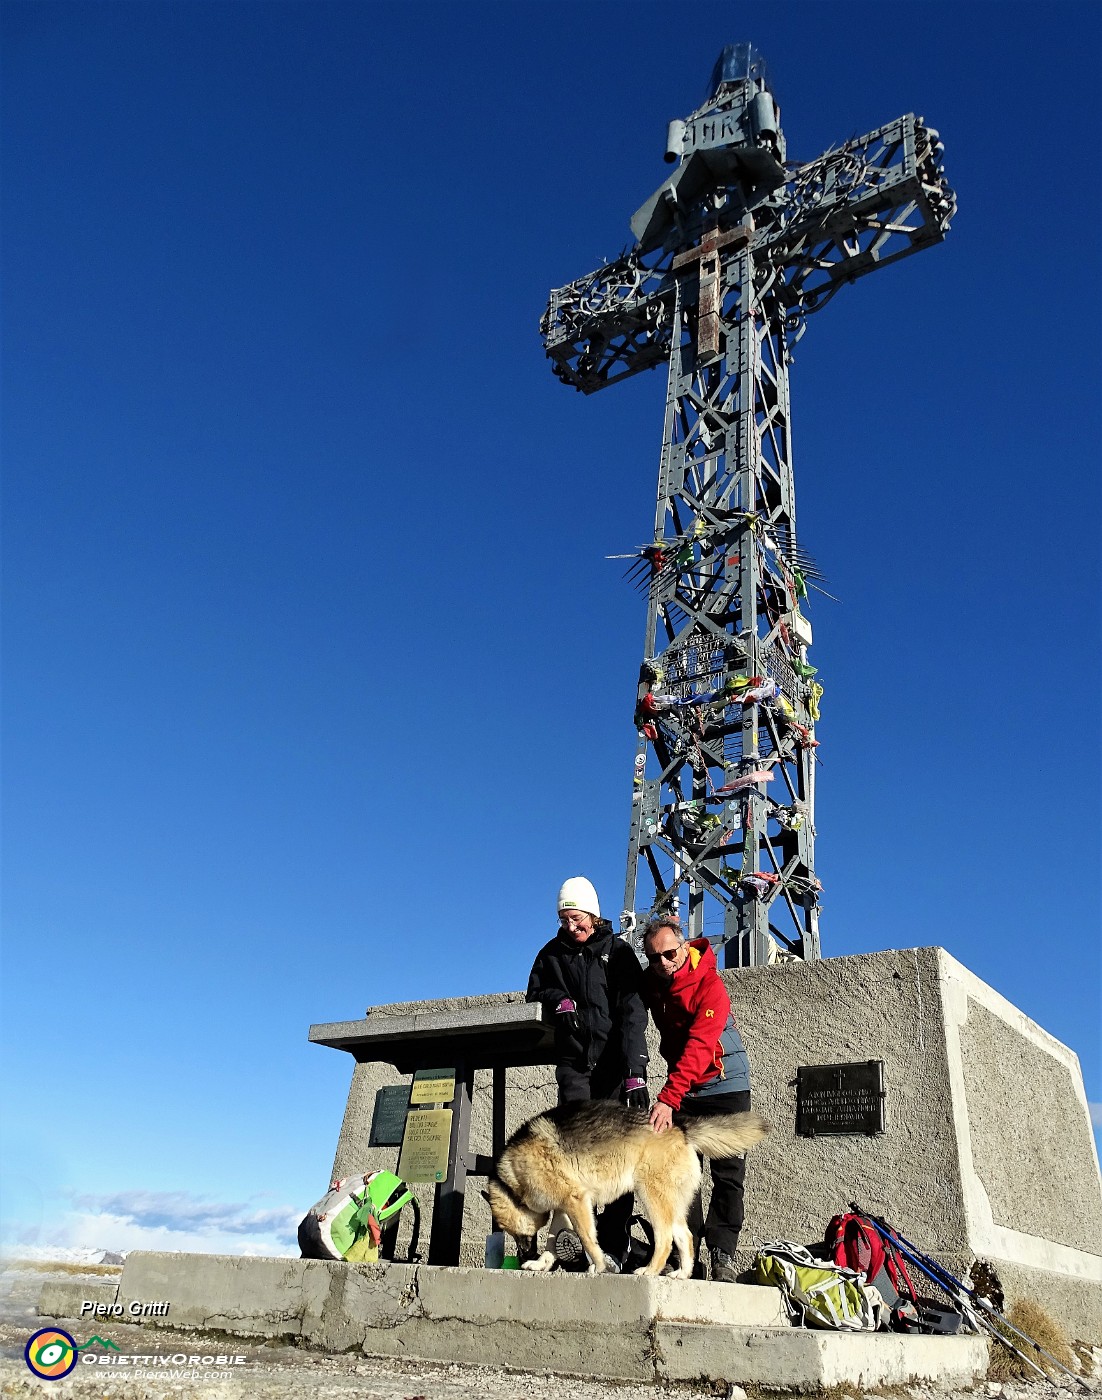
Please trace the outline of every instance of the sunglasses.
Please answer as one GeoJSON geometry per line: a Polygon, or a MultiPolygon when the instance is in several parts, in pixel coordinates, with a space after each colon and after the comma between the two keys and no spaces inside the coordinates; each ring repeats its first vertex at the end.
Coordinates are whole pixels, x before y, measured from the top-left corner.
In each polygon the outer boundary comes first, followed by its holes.
{"type": "Polygon", "coordinates": [[[673,962],[679,955],[684,945],[679,945],[672,949],[660,952],[652,953],[647,955],[647,960],[649,964],[654,965],[662,961],[673,962]]]}

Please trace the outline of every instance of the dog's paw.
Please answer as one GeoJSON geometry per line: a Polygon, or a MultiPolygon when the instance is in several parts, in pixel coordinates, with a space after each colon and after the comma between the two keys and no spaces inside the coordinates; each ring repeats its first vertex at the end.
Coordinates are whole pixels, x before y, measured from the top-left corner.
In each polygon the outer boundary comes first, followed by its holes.
{"type": "Polygon", "coordinates": [[[521,1268],[526,1271],[539,1272],[551,1270],[557,1262],[556,1256],[550,1252],[546,1251],[536,1259],[527,1261],[522,1264],[521,1268]]]}
{"type": "Polygon", "coordinates": [[[596,1274],[603,1274],[607,1272],[606,1268],[603,1262],[599,1266],[594,1263],[590,1263],[586,1272],[591,1275],[596,1274]]]}

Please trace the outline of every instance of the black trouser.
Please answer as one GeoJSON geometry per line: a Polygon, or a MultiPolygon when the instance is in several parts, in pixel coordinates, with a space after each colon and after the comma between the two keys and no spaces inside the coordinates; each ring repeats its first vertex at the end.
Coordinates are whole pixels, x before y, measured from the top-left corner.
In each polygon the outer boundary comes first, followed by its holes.
{"type": "MultiPolygon", "coordinates": [[[[596,1100],[618,1100],[624,1077],[621,1068],[599,1062],[589,1073],[567,1065],[556,1066],[559,1106],[596,1100]]],[[[629,1248],[630,1222],[634,1206],[634,1195],[627,1193],[607,1205],[597,1217],[597,1237],[603,1251],[613,1256],[622,1264],[629,1248]]]]}
{"type": "MultiPolygon", "coordinates": [[[[745,1155],[711,1160],[712,1193],[706,1224],[703,1215],[701,1192],[697,1193],[690,1209],[687,1222],[693,1237],[695,1251],[699,1254],[701,1238],[705,1239],[708,1249],[719,1249],[733,1256],[737,1247],[744,1216],[745,1155]]],[[[685,1097],[675,1118],[702,1117],[743,1112],[750,1109],[750,1091],[685,1097]]]]}

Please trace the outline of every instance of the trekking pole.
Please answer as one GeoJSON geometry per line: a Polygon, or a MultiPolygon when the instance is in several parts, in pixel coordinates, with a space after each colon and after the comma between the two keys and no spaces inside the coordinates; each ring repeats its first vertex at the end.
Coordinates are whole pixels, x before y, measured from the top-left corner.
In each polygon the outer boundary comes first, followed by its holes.
{"type": "Polygon", "coordinates": [[[1043,1369],[1016,1347],[984,1317],[978,1312],[973,1298],[966,1289],[936,1263],[907,1245],[903,1239],[876,1217],[868,1216],[883,1237],[889,1239],[912,1264],[940,1287],[976,1334],[987,1333],[1018,1357],[1028,1368],[1043,1379],[1049,1379],[1043,1369]]]}
{"type": "Polygon", "coordinates": [[[1004,1327],[1026,1342],[1089,1393],[1091,1388],[1084,1379],[1071,1370],[1009,1319],[986,1298],[964,1285],[933,1259],[925,1255],[879,1217],[869,1216],[876,1229],[939,1286],[958,1307],[977,1333],[985,1330],[1045,1380],[1049,1379],[1044,1369],[1012,1343],[1000,1327],[1004,1327]],[[999,1322],[998,1326],[982,1314],[989,1314],[999,1322]]]}
{"type": "MultiPolygon", "coordinates": [[[[1055,1366],[1083,1386],[1087,1390],[1091,1390],[1082,1379],[1009,1319],[985,1297],[973,1289],[969,1289],[933,1259],[925,1255],[885,1222],[877,1217],[870,1217],[878,1229],[900,1247],[909,1249],[919,1267],[927,1266],[924,1271],[948,1293],[955,1291],[964,1298],[972,1309],[977,1308],[997,1319],[1000,1324],[1026,1342],[1055,1366]]],[[[999,1340],[1007,1345],[1006,1338],[984,1319],[980,1318],[999,1340]]],[[[1023,1357],[1034,1369],[1038,1369],[1029,1358],[1023,1357]]]]}
{"type": "MultiPolygon", "coordinates": [[[[1054,1366],[1080,1385],[1083,1390],[1093,1393],[1091,1388],[1084,1379],[1069,1368],[1027,1333],[1015,1325],[1000,1311],[991,1304],[989,1300],[977,1295],[977,1302],[980,1308],[998,1320],[999,1328],[1005,1327],[1031,1346],[1054,1366]]],[[[1001,1331],[993,1328],[993,1332],[1005,1345],[1009,1344],[1001,1331]]],[[[1021,1357],[1022,1353],[1015,1348],[1011,1348],[1021,1357]]]]}

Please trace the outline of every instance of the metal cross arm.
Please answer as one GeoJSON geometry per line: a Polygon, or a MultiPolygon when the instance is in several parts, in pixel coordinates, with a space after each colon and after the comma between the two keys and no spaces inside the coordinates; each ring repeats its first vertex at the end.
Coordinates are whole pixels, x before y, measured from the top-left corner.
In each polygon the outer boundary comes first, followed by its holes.
{"type": "Polygon", "coordinates": [[[776,205],[770,201],[769,218],[754,243],[754,255],[777,269],[785,284],[777,290],[781,304],[804,314],[823,307],[839,286],[943,240],[956,209],[956,196],[945,180],[941,162],[944,151],[937,133],[909,114],[795,170],[776,205]]]}
{"type": "Polygon", "coordinates": [[[648,267],[633,252],[552,293],[539,327],[555,374],[574,387],[588,393],[668,360],[672,329],[673,281],[663,271],[648,267]]]}
{"type": "MultiPolygon", "coordinates": [[[[944,151],[936,132],[910,113],[808,163],[790,167],[781,186],[755,192],[744,203],[754,222],[749,244],[756,264],[769,266],[780,306],[799,316],[821,308],[840,285],[943,240],[957,205],[940,164],[944,151]]],[[[660,224],[665,240],[658,256],[641,241],[619,259],[552,292],[540,328],[556,375],[588,394],[667,359],[672,338],[671,314],[676,271],[701,253],[692,249],[670,253],[683,239],[672,216],[660,224]]],[[[651,205],[672,188],[668,180],[633,219],[633,226],[653,240],[651,205]]],[[[697,201],[731,192],[718,174],[708,186],[694,181],[697,201]]],[[[715,219],[707,230],[723,243],[745,236],[741,224],[721,232],[715,219]]],[[[719,285],[717,265],[708,290],[719,285]]]]}

